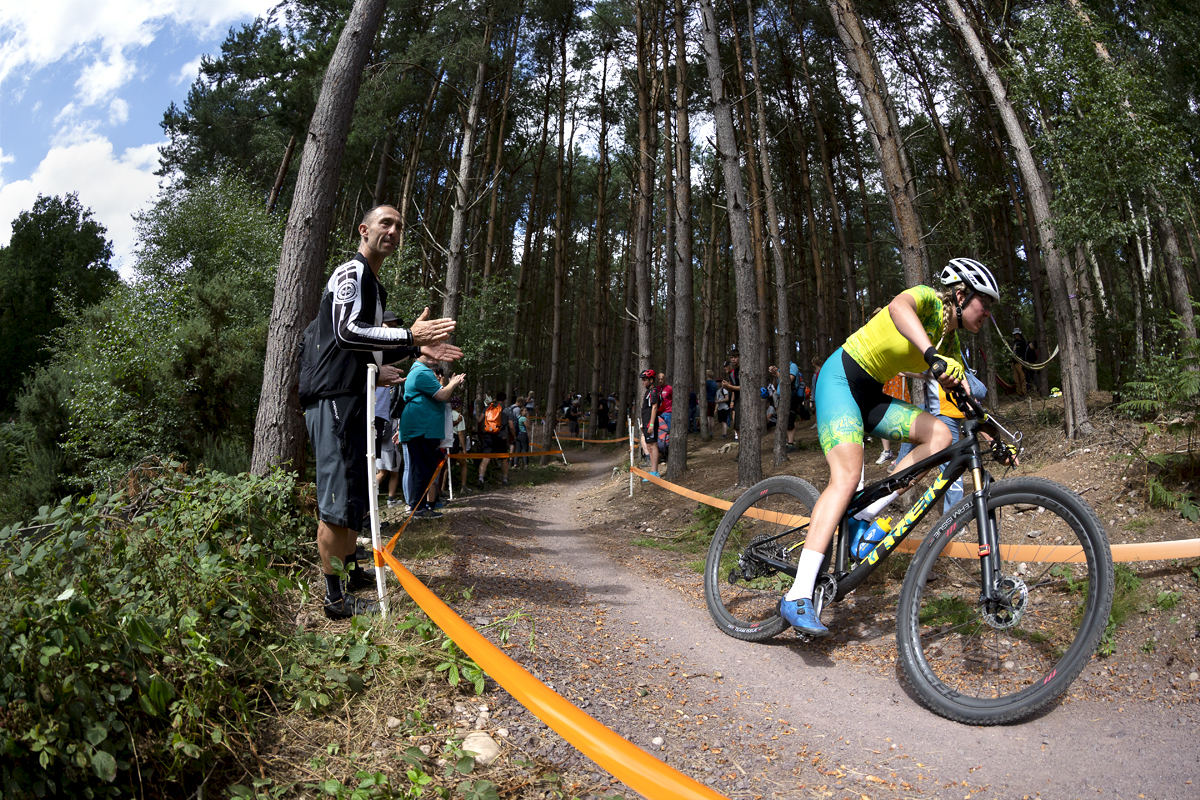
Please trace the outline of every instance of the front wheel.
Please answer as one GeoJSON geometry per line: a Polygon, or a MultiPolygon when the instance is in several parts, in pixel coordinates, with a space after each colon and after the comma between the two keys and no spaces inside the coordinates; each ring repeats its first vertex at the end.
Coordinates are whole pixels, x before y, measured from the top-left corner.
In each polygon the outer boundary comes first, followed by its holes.
{"type": "Polygon", "coordinates": [[[993,581],[998,599],[983,602],[981,570],[972,496],[966,495],[935,527],[921,545],[906,576],[900,598],[897,639],[901,666],[925,706],[943,716],[963,723],[986,725],[1021,720],[1060,696],[1084,668],[1097,647],[1107,623],[1113,592],[1113,567],[1107,535],[1091,507],[1068,488],[1045,479],[1021,477],[995,483],[989,488],[988,514],[998,533],[999,551],[993,581]]]}
{"type": "Polygon", "coordinates": [[[818,496],[816,489],[806,481],[792,476],[777,476],[763,480],[742,494],[721,520],[709,549],[704,572],[705,600],[711,615],[723,632],[735,638],[748,641],[760,641],[782,633],[788,626],[779,613],[780,598],[793,584],[799,554],[807,534],[809,518],[818,496]]]}

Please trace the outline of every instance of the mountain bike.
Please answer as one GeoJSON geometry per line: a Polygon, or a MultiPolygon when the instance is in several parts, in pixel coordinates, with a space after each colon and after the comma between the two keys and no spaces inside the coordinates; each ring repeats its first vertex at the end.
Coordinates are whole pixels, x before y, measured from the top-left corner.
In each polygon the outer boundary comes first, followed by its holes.
{"type": "MultiPolygon", "coordinates": [[[[954,399],[966,416],[958,443],[857,492],[843,517],[815,587],[813,600],[818,613],[856,589],[896,550],[961,475],[974,487],[932,526],[921,541],[904,575],[897,614],[897,647],[902,669],[923,705],[940,715],[963,723],[989,725],[1021,720],[1059,697],[1077,677],[1095,651],[1107,625],[1113,593],[1113,565],[1106,531],[1090,505],[1067,487],[1043,478],[1017,477],[996,481],[982,465],[985,453],[1004,463],[1019,451],[1021,435],[962,392],[954,399]],[[894,490],[908,488],[924,473],[942,463],[942,472],[883,540],[860,560],[851,555],[850,519],[894,490]]],[[[705,601],[722,632],[740,640],[761,641],[778,635],[789,626],[779,614],[779,600],[792,585],[818,491],[804,479],[780,475],[761,481],[738,498],[718,526],[704,566],[705,601]]]]}

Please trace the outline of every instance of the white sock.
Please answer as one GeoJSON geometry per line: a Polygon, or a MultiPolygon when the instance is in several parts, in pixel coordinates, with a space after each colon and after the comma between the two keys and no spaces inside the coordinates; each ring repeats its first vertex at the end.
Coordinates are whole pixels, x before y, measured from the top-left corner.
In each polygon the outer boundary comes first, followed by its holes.
{"type": "Polygon", "coordinates": [[[865,460],[860,473],[860,480],[857,487],[856,491],[861,491],[865,485],[865,460]]]}
{"type": "Polygon", "coordinates": [[[872,520],[880,514],[884,508],[896,499],[901,493],[897,490],[884,497],[876,501],[855,515],[856,519],[868,521],[872,520]]]}
{"type": "Polygon", "coordinates": [[[811,599],[822,562],[825,554],[806,548],[802,550],[798,565],[795,583],[785,596],[786,600],[793,601],[803,599],[811,599]]]}

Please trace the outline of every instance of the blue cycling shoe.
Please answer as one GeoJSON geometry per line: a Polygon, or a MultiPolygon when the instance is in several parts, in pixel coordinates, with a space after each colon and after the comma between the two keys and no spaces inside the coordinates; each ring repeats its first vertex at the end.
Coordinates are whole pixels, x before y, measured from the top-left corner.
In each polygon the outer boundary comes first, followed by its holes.
{"type": "Polygon", "coordinates": [[[783,599],[780,604],[780,612],[784,619],[794,628],[801,633],[815,637],[822,637],[828,635],[829,631],[821,622],[811,599],[793,600],[783,599]]]}

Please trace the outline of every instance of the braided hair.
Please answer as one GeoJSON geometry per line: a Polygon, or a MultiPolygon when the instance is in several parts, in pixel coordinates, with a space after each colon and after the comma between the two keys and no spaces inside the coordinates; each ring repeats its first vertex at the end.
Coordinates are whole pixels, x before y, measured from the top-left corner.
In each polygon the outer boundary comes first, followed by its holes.
{"type": "Polygon", "coordinates": [[[937,344],[937,351],[944,353],[948,351],[942,346],[949,343],[955,352],[961,350],[961,345],[958,338],[958,327],[953,333],[952,339],[950,328],[951,314],[957,312],[961,320],[961,309],[957,299],[956,292],[960,290],[969,291],[964,281],[941,288],[936,295],[942,303],[942,315],[943,333],[941,339],[937,344]]]}

